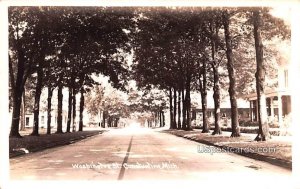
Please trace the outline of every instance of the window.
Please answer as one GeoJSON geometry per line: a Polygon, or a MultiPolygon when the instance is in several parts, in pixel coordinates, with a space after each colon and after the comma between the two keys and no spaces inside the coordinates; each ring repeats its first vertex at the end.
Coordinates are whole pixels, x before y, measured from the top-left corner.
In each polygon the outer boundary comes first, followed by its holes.
{"type": "Polygon", "coordinates": [[[44,120],[45,122],[44,116],[41,116],[41,124],[44,125],[44,120]]]}
{"type": "Polygon", "coordinates": [[[29,117],[26,117],[25,124],[27,126],[29,126],[29,117]]]}
{"type": "Polygon", "coordinates": [[[284,85],[287,89],[288,85],[288,70],[284,70],[284,84],[286,85],[284,85]]]}

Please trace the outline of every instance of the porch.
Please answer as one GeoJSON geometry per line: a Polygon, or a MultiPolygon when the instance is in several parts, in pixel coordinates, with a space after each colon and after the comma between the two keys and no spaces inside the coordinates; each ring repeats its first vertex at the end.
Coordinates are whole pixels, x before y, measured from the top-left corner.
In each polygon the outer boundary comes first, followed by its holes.
{"type": "MultiPolygon", "coordinates": [[[[285,117],[287,120],[291,111],[291,96],[289,91],[285,90],[269,90],[265,93],[266,99],[266,104],[269,123],[279,124],[277,125],[280,127],[287,126],[284,122],[285,117]]],[[[250,105],[250,120],[253,121],[258,121],[258,104],[256,92],[251,94],[247,95],[246,98],[249,101],[250,105]]]]}

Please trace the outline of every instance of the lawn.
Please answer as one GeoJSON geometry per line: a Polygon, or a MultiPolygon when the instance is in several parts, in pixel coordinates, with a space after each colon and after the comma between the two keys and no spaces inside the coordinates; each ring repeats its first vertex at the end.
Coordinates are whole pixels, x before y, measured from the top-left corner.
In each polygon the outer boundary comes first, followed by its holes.
{"type": "Polygon", "coordinates": [[[13,157],[24,154],[34,152],[45,149],[58,146],[70,144],[83,139],[93,136],[101,134],[105,131],[103,130],[74,132],[70,133],[56,134],[47,135],[44,130],[41,130],[40,135],[41,136],[30,136],[29,134],[29,130],[25,130],[25,131],[20,132],[23,137],[21,138],[9,138],[9,154],[10,158],[13,157]]]}
{"type": "Polygon", "coordinates": [[[255,135],[251,134],[241,134],[241,137],[230,137],[230,132],[225,132],[221,135],[213,135],[210,133],[201,133],[201,130],[195,130],[190,131],[176,130],[165,130],[161,132],[169,133],[178,136],[186,138],[205,144],[217,147],[224,149],[234,149],[235,153],[256,159],[262,160],[282,166],[290,169],[292,165],[292,140],[286,140],[287,138],[291,139],[291,136],[283,137],[273,136],[269,141],[263,142],[265,141],[260,142],[254,141],[255,135]]]}

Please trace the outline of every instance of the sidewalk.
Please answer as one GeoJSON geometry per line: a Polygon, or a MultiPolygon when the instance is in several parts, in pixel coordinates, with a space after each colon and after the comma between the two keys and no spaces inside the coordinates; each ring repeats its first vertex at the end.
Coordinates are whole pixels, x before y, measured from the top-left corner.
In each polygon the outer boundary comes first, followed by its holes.
{"type": "MultiPolygon", "coordinates": [[[[9,138],[9,158],[11,158],[29,153],[35,152],[50,148],[71,144],[78,141],[82,140],[86,138],[101,134],[107,130],[90,130],[88,131],[77,132],[58,134],[50,134],[52,135],[41,134],[38,136],[23,135],[23,138],[9,138]]],[[[27,132],[25,131],[24,130],[23,134],[27,132]]]]}
{"type": "MultiPolygon", "coordinates": [[[[271,140],[265,142],[261,142],[253,141],[257,134],[249,134],[241,133],[241,137],[237,138],[230,138],[231,132],[222,131],[222,135],[213,135],[210,133],[201,133],[202,130],[198,129],[195,129],[191,131],[175,130],[161,130],[160,132],[168,133],[204,144],[215,147],[215,152],[223,150],[229,153],[234,153],[254,159],[263,161],[279,166],[289,169],[292,169],[292,136],[286,136],[284,137],[280,136],[272,136],[271,140]]],[[[206,151],[205,153],[213,153],[213,151],[207,151],[213,148],[199,150],[206,151]]]]}

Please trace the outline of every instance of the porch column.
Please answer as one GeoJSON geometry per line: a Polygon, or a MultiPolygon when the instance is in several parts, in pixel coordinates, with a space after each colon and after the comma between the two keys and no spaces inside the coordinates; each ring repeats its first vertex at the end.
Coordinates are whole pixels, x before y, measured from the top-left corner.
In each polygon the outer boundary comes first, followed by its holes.
{"type": "Polygon", "coordinates": [[[255,100],[256,106],[256,113],[255,117],[256,121],[260,121],[258,119],[258,113],[259,115],[258,108],[259,110],[258,105],[258,100],[259,99],[255,100]]]}
{"type": "Polygon", "coordinates": [[[282,122],[283,124],[282,115],[282,98],[281,94],[278,94],[278,119],[279,127],[282,127],[283,126],[282,122]]]}
{"type": "Polygon", "coordinates": [[[271,118],[274,118],[274,111],[273,98],[275,97],[270,97],[270,107],[271,111],[270,109],[271,114],[271,118]]]}
{"type": "Polygon", "coordinates": [[[250,106],[250,119],[252,123],[253,121],[253,111],[252,102],[253,101],[249,100],[250,106]]]}

